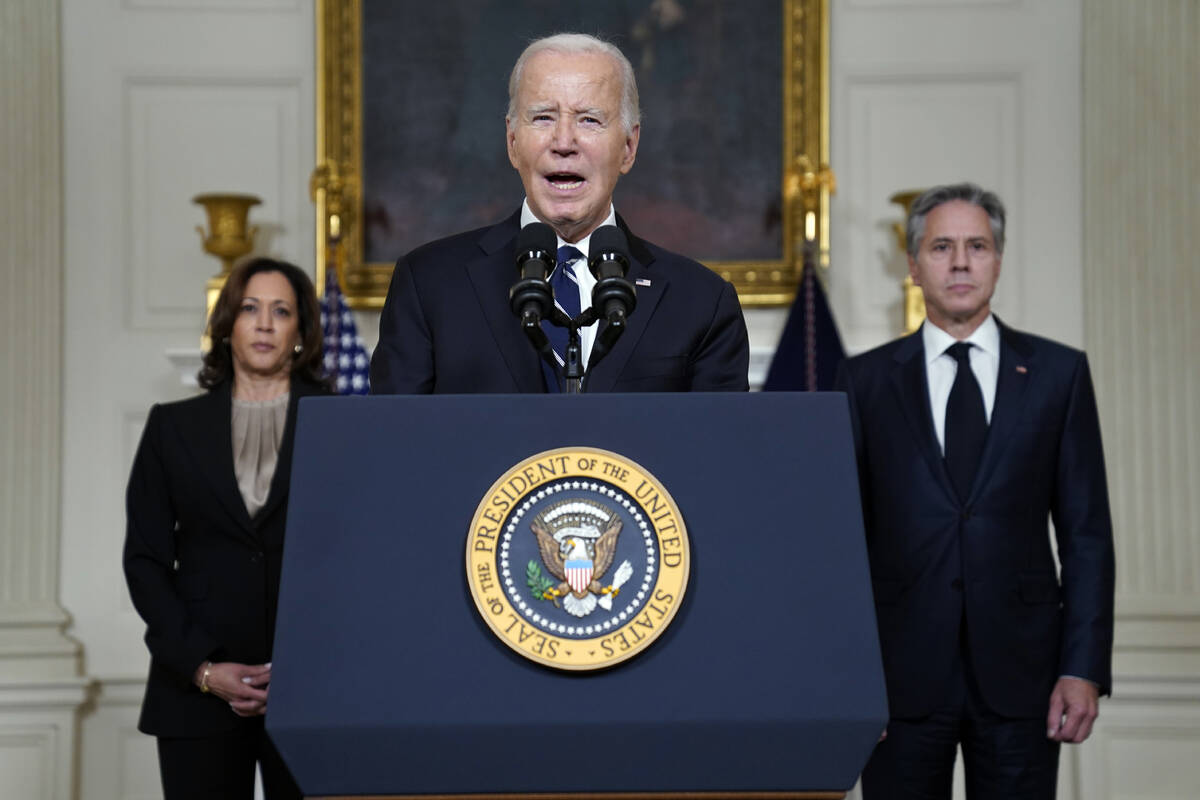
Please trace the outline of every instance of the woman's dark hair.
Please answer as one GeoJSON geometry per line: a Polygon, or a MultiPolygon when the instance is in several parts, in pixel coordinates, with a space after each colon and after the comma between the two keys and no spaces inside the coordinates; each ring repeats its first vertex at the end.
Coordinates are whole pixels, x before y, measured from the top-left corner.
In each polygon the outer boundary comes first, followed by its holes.
{"type": "Polygon", "coordinates": [[[323,332],[321,328],[319,307],[312,281],[300,268],[290,263],[261,257],[243,263],[234,268],[228,277],[217,299],[211,314],[207,331],[211,344],[210,350],[204,354],[202,367],[197,376],[200,387],[211,389],[233,376],[232,354],[229,339],[241,306],[247,284],[254,275],[267,272],[278,272],[288,280],[296,296],[301,352],[292,358],[291,373],[315,383],[328,385],[323,373],[323,332]]]}

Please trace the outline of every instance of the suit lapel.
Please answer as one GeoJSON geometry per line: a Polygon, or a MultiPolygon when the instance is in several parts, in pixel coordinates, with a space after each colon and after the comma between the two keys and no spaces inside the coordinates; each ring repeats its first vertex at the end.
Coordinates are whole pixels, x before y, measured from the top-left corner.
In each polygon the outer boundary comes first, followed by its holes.
{"type": "Polygon", "coordinates": [[[902,341],[894,357],[896,364],[890,376],[902,410],[920,452],[927,462],[931,471],[951,498],[957,500],[938,445],[931,412],[923,343],[920,328],[902,341]]]}
{"type": "Polygon", "coordinates": [[[1011,441],[1014,427],[1021,416],[1026,399],[1026,390],[1029,384],[1034,353],[1031,343],[1020,333],[1004,326],[997,317],[1001,343],[996,394],[987,439],[970,496],[974,498],[1002,461],[1006,448],[1011,441]]]}
{"type": "Polygon", "coordinates": [[[513,261],[516,236],[519,230],[520,211],[508,219],[487,230],[479,241],[481,255],[466,265],[467,275],[491,334],[519,393],[543,393],[544,388],[539,359],[531,344],[522,331],[518,320],[512,313],[507,301],[509,289],[518,276],[513,261]]]}
{"type": "MultiPolygon", "coordinates": [[[[641,240],[633,235],[623,219],[618,214],[617,222],[629,241],[631,262],[627,278],[635,286],[636,302],[634,312],[628,317],[626,330],[610,352],[588,375],[585,387],[587,392],[606,392],[611,391],[647,328],[667,287],[666,275],[652,272],[654,256],[641,240]],[[640,279],[644,282],[641,286],[636,282],[640,279]]],[[[597,330],[597,338],[604,329],[606,322],[600,321],[597,330]]]]}
{"type": "Polygon", "coordinates": [[[231,381],[226,381],[203,396],[199,405],[200,413],[194,416],[184,417],[179,432],[197,465],[197,473],[206,480],[220,503],[246,536],[253,538],[255,530],[237,485],[233,459],[231,408],[231,381]]]}

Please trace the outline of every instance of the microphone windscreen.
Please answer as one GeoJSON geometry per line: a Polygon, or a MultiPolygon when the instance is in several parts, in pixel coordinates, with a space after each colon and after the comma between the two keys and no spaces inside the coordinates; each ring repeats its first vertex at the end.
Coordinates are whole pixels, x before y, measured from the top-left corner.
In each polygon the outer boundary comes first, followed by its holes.
{"type": "Polygon", "coordinates": [[[622,275],[627,271],[629,262],[628,241],[623,231],[617,225],[605,225],[597,228],[591,235],[589,246],[589,266],[595,275],[597,264],[602,259],[620,262],[622,275]],[[617,258],[613,259],[614,254],[617,258]]]}
{"type": "Polygon", "coordinates": [[[539,222],[533,222],[522,228],[517,236],[516,251],[518,259],[522,259],[529,251],[541,251],[551,253],[555,253],[557,249],[557,237],[552,227],[545,223],[539,222]]]}
{"type": "Polygon", "coordinates": [[[589,246],[589,253],[614,252],[627,256],[628,250],[628,241],[623,231],[617,225],[605,225],[597,228],[591,235],[589,246]]]}

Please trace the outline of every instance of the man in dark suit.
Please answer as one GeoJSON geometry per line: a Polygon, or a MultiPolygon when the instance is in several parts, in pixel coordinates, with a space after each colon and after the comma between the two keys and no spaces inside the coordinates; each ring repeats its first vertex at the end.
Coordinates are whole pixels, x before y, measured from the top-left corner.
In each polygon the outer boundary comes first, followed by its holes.
{"type": "Polygon", "coordinates": [[[909,270],[924,294],[928,318],[918,332],[844,362],[837,384],[848,393],[857,450],[868,548],[890,709],[889,727],[863,773],[864,798],[950,798],[956,747],[962,746],[968,798],[1053,798],[1060,742],[1083,742],[1098,713],[1098,696],[1110,693],[1114,579],[1114,553],[1098,417],[1086,356],[1080,351],[1003,326],[989,311],[1004,246],[1005,211],[997,196],[970,183],[933,188],[914,201],[907,225],[909,270]],[[1061,571],[1057,574],[1047,521],[1052,521],[1061,571]]]}
{"type": "MultiPolygon", "coordinates": [[[[633,167],[640,131],[637,89],[630,63],[616,47],[584,34],[561,34],[531,43],[518,60],[509,81],[510,104],[506,120],[508,154],[524,185],[526,199],[521,209],[499,224],[430,243],[401,258],[396,266],[381,317],[379,343],[370,362],[372,393],[536,393],[562,390],[562,345],[555,346],[558,365],[543,362],[522,331],[508,304],[508,289],[516,281],[515,240],[521,227],[540,220],[557,233],[560,261],[550,277],[559,305],[571,315],[589,307],[595,279],[586,267],[591,233],[604,224],[617,224],[631,242],[628,280],[636,286],[637,302],[625,332],[605,358],[587,372],[585,391],[710,391],[747,389],[748,343],[744,319],[733,286],[699,264],[634,237],[613,209],[612,196],[618,178],[633,167]]],[[[583,361],[587,367],[598,323],[582,330],[583,361]]]]}

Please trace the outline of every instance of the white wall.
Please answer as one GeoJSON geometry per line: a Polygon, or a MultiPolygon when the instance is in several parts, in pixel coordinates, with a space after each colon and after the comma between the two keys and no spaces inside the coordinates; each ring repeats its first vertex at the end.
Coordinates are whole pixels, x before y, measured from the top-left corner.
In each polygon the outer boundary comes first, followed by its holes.
{"type": "Polygon", "coordinates": [[[0,301],[0,797],[67,797],[72,789],[77,709],[86,697],[87,681],[79,675],[79,646],[61,633],[68,619],[59,601],[61,396],[63,329],[61,215],[62,202],[59,15],[58,5],[31,0],[10,0],[0,5],[0,161],[0,301]]]}
{"type": "Polygon", "coordinates": [[[152,739],[135,732],[136,715],[148,658],[141,638],[144,629],[129,600],[119,562],[124,533],[124,485],[150,402],[181,398],[187,391],[163,353],[169,348],[197,347],[203,316],[204,282],[221,268],[218,260],[203,253],[195,226],[206,223],[203,211],[190,198],[208,190],[257,194],[264,201],[251,214],[261,231],[257,252],[276,254],[301,264],[313,264],[313,218],[306,190],[315,152],[314,15],[312,0],[62,0],[65,223],[65,318],[62,498],[62,602],[75,620],[69,631],[83,645],[86,674],[99,680],[99,691],[82,722],[80,767],[83,798],[150,798],[159,794],[152,739]]]}
{"type": "Polygon", "coordinates": [[[1008,243],[994,308],[1007,321],[1077,345],[1082,341],[1081,289],[1080,78],[1080,0],[963,2],[959,0],[843,0],[832,5],[831,157],[840,183],[833,200],[831,298],[848,347],[855,352],[893,338],[901,328],[900,284],[907,270],[889,223],[903,220],[903,210],[888,199],[894,192],[969,179],[996,190],[1008,206],[1008,243]]]}
{"type": "Polygon", "coordinates": [[[1190,0],[1129,3],[1122,0],[1088,0],[1084,7],[1083,151],[1084,220],[1084,320],[1104,435],[1117,546],[1117,614],[1114,698],[1103,706],[1102,724],[1093,740],[1077,754],[1080,797],[1200,798],[1200,536],[1200,361],[1195,350],[1200,334],[1196,308],[1200,307],[1200,157],[1196,135],[1200,121],[1200,3],[1190,0]]]}
{"type": "MultiPolygon", "coordinates": [[[[1200,673],[1196,583],[1187,570],[1164,597],[1137,541],[1151,522],[1171,533],[1151,541],[1164,563],[1195,557],[1195,522],[1178,490],[1196,485],[1194,460],[1171,461],[1182,473],[1160,488],[1138,478],[1157,455],[1134,441],[1138,416],[1166,408],[1177,425],[1158,428],[1154,445],[1170,447],[1174,431],[1196,452],[1195,357],[1183,349],[1190,377],[1163,384],[1163,394],[1116,399],[1126,358],[1095,318],[1121,316],[1123,325],[1194,343],[1194,329],[1177,326],[1195,297],[1195,269],[1167,273],[1161,308],[1121,305],[1131,286],[1118,282],[1123,263],[1091,250],[1085,269],[1083,241],[1123,212],[1119,198],[1146,187],[1128,185],[1113,199],[1102,157],[1091,160],[1084,175],[1083,144],[1094,154],[1137,91],[1105,98],[1107,87],[1087,80],[1106,58],[1082,47],[1106,48],[1145,17],[1180,35],[1154,34],[1144,57],[1165,59],[1177,73],[1194,76],[1197,14],[1194,0],[1088,0],[838,0],[833,0],[832,163],[840,181],[833,207],[831,300],[846,342],[856,352],[897,334],[902,263],[889,227],[901,212],[886,199],[896,190],[970,177],[999,190],[1010,206],[1010,242],[996,306],[1008,322],[1092,349],[1112,473],[1123,482],[1114,496],[1125,603],[1118,629],[1117,698],[1106,702],[1094,741],[1064,753],[1064,798],[1194,797],[1200,782],[1200,673]],[[1155,509],[1174,513],[1168,526],[1155,509]]],[[[0,656],[0,797],[80,797],[101,800],[158,796],[152,741],[133,730],[147,655],[120,571],[124,483],[149,403],[185,394],[164,351],[196,344],[204,280],[218,269],[193,230],[203,214],[189,199],[201,191],[236,189],[263,197],[252,218],[266,230],[261,249],[307,265],[313,261],[312,217],[306,185],[314,154],[313,0],[61,0],[63,262],[48,261],[64,289],[42,291],[54,325],[61,318],[61,361],[46,368],[62,401],[25,414],[60,421],[62,469],[37,485],[61,500],[61,516],[41,523],[54,547],[31,550],[31,564],[48,551],[61,568],[46,585],[73,621],[67,632],[82,645],[82,673],[97,683],[76,743],[60,711],[72,708],[68,683],[57,684],[57,717],[30,717],[46,704],[45,690],[3,679],[6,656],[0,656]]],[[[779,310],[748,313],[754,345],[771,346],[784,318],[779,310]]],[[[1153,238],[1155,219],[1130,218],[1124,224],[1126,244],[1135,255],[1153,238]]],[[[1152,171],[1156,180],[1196,187],[1196,156],[1180,150],[1184,176],[1152,171]]],[[[1190,205],[1153,206],[1183,230],[1195,223],[1195,188],[1190,205]]],[[[1150,130],[1171,124],[1169,104],[1134,106],[1150,130]]],[[[1195,260],[1181,237],[1161,257],[1195,260]]],[[[1131,130],[1118,147],[1139,142],[1131,130]]]]}
{"type": "MultiPolygon", "coordinates": [[[[831,208],[832,252],[829,282],[831,301],[847,349],[856,353],[892,339],[902,331],[902,281],[908,270],[891,225],[903,221],[903,208],[888,201],[892,193],[969,179],[998,192],[1009,210],[1002,276],[992,306],[1007,323],[1080,346],[1083,338],[1081,267],[1082,188],[1080,179],[1081,17],[1079,0],[1024,2],[1017,0],[842,0],[833,3],[831,57],[831,160],[840,184],[831,208]]],[[[1063,758],[1060,796],[1071,797],[1072,758],[1063,758]]],[[[962,797],[961,768],[956,776],[956,797],[962,797]]]]}

